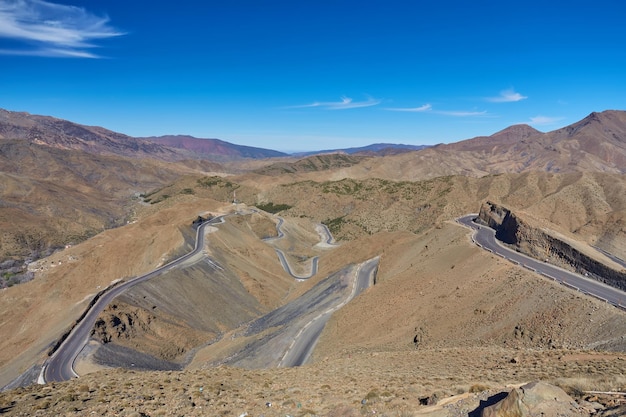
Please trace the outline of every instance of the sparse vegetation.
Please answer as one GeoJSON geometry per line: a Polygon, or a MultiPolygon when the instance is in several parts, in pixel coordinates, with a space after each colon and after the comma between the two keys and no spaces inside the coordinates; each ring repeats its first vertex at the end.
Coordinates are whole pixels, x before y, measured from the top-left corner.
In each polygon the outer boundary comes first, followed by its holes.
{"type": "Polygon", "coordinates": [[[342,227],[345,222],[344,217],[345,219],[345,216],[341,216],[333,219],[328,219],[321,222],[328,227],[332,234],[336,234],[340,232],[342,227]]]}
{"type": "Polygon", "coordinates": [[[197,180],[198,185],[202,187],[209,188],[216,186],[222,188],[236,189],[240,186],[231,182],[221,177],[217,176],[213,176],[211,177],[207,177],[197,180]]]}
{"type": "Polygon", "coordinates": [[[171,195],[165,194],[159,196],[157,196],[159,197],[155,200],[150,201],[150,204],[157,204],[171,197],[169,196],[171,195]]]}
{"type": "Polygon", "coordinates": [[[293,207],[292,206],[287,204],[280,203],[275,205],[272,201],[267,203],[258,203],[257,202],[256,207],[266,212],[275,214],[289,209],[293,207]]]}
{"type": "MultiPolygon", "coordinates": [[[[119,277],[130,276],[167,261],[181,250],[180,229],[189,232],[189,220],[203,212],[224,213],[233,211],[232,199],[266,202],[257,207],[272,214],[289,210],[300,237],[282,243],[286,248],[300,245],[289,258],[301,263],[312,254],[320,256],[320,270],[330,274],[350,262],[380,255],[381,263],[376,286],[333,315],[315,351],[312,364],[299,369],[255,370],[208,365],[211,359],[195,364],[193,372],[140,372],[108,370],[66,383],[37,386],[0,393],[0,413],[27,415],[39,414],[148,415],[262,415],[337,415],[376,411],[378,415],[408,416],[422,398],[427,401],[467,392],[478,395],[510,384],[539,379],[555,382],[572,395],[584,396],[587,391],[626,391],[624,355],[610,350],[624,351],[624,314],[596,300],[591,300],[481,251],[469,243],[467,232],[450,223],[457,216],[474,210],[488,197],[516,208],[541,223],[584,244],[591,241],[609,245],[623,257],[625,176],[590,172],[567,174],[529,172],[476,177],[500,168],[451,158],[448,172],[468,172],[468,176],[439,176],[442,169],[424,160],[425,168],[415,167],[409,159],[394,158],[399,167],[368,165],[340,176],[328,170],[357,164],[362,160],[340,155],[306,158],[295,163],[275,165],[272,172],[283,177],[269,179],[248,171],[246,175],[191,177],[187,169],[182,179],[157,164],[139,172],[127,164],[118,169],[133,179],[131,185],[109,176],[103,184],[94,168],[93,184],[77,179],[56,178],[64,187],[40,190],[37,182],[30,183],[35,199],[25,205],[18,186],[5,187],[20,197],[7,200],[1,252],[12,262],[0,264],[0,285],[13,286],[27,276],[20,254],[53,254],[47,250],[70,239],[79,242],[127,218],[127,204],[135,205],[137,224],[117,233],[105,233],[72,253],[81,254],[80,263],[66,268],[70,258],[57,253],[40,279],[22,288],[9,289],[2,300],[3,328],[2,363],[12,363],[17,350],[38,358],[56,330],[77,318],[72,313],[95,292],[119,277]],[[317,235],[306,219],[323,220],[337,239],[345,239],[341,248],[300,247],[317,235]],[[140,197],[153,205],[128,200],[128,189],[151,189],[140,197]],[[415,325],[428,329],[415,352],[415,325]],[[290,171],[312,180],[288,183],[290,171]],[[40,203],[56,195],[55,204],[47,204],[45,217],[40,203]],[[367,178],[367,169],[388,177],[384,179],[367,178]],[[360,178],[332,180],[357,171],[360,178]],[[592,348],[610,351],[601,353],[584,350],[592,348]],[[124,190],[120,198],[112,190],[124,190]]],[[[155,355],[186,357],[195,347],[216,340],[226,345],[240,323],[248,323],[264,312],[298,295],[299,288],[317,283],[296,283],[286,277],[272,248],[260,239],[275,236],[276,221],[262,212],[239,217],[231,216],[209,245],[220,266],[200,263],[160,288],[154,279],[146,298],[130,292],[127,297],[145,306],[150,316],[133,303],[136,315],[118,318],[128,332],[114,333],[131,347],[151,349],[155,355]],[[162,307],[178,290],[186,309],[207,308],[192,316],[212,333],[198,335],[186,327],[192,319],[175,317],[175,309],[162,307]],[[234,270],[217,278],[219,268],[234,270]]]]}

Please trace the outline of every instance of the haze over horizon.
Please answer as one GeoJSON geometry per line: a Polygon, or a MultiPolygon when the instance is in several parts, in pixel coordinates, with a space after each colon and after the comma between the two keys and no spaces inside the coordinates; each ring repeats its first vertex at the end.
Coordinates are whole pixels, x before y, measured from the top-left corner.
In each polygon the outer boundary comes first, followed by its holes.
{"type": "Polygon", "coordinates": [[[526,123],[542,131],[550,131],[580,120],[592,111],[625,109],[626,86],[625,9],[617,0],[602,0],[591,5],[583,1],[526,2],[515,7],[503,7],[501,3],[448,1],[435,4],[396,0],[359,2],[315,1],[288,2],[282,1],[181,2],[173,6],[170,2],[74,1],[0,0],[0,108],[49,115],[88,125],[96,125],[134,136],[184,134],[285,151],[302,151],[362,146],[381,141],[419,145],[453,142],[475,136],[491,134],[513,124],[526,123]]]}

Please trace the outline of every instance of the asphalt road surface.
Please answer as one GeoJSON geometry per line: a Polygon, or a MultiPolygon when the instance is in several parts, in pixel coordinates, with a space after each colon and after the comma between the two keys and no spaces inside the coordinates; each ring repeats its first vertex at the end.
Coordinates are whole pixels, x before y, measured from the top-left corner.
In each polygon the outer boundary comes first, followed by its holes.
{"type": "Polygon", "coordinates": [[[377,257],[367,261],[360,265],[355,275],[353,284],[353,288],[349,296],[340,304],[329,309],[317,316],[303,327],[301,331],[297,334],[292,344],[283,357],[279,364],[279,367],[289,367],[300,366],[306,363],[314,349],[325,325],[333,313],[342,307],[367,288],[373,284],[375,275],[379,262],[379,258],[377,257]]]}
{"type": "Polygon", "coordinates": [[[473,220],[478,216],[475,214],[470,214],[457,219],[458,222],[474,230],[475,231],[472,238],[476,244],[484,249],[532,271],[554,280],[566,286],[578,291],[612,304],[617,307],[626,310],[626,293],[620,290],[594,280],[547,263],[534,259],[515,251],[501,245],[495,237],[495,231],[487,226],[476,224],[473,220]]]}
{"type": "Polygon", "coordinates": [[[85,316],[74,328],[58,349],[46,362],[42,374],[44,382],[63,381],[78,377],[73,368],[74,362],[89,340],[90,333],[98,316],[113,299],[132,286],[162,274],[175,268],[188,259],[199,253],[204,249],[205,235],[204,231],[207,226],[223,222],[223,216],[219,216],[200,225],[197,230],[195,248],[187,254],[149,273],[118,285],[105,292],[89,310],[85,316]]]}
{"type": "Polygon", "coordinates": [[[317,256],[311,258],[311,273],[305,276],[296,275],[292,270],[282,250],[278,249],[274,249],[277,253],[280,262],[285,271],[291,275],[294,279],[303,280],[308,279],[312,277],[317,274],[318,265],[319,257],[317,256]]]}
{"type": "MultiPolygon", "coordinates": [[[[311,258],[311,270],[310,274],[302,276],[294,274],[294,273],[289,264],[283,251],[279,249],[275,248],[277,254],[280,262],[285,271],[289,274],[294,278],[299,280],[303,280],[308,279],[316,275],[317,273],[319,257],[317,256],[311,258]]],[[[277,236],[275,237],[264,239],[266,241],[281,239],[285,236],[282,230],[282,226],[284,222],[284,218],[278,217],[278,222],[276,226],[277,236]]],[[[332,236],[328,230],[328,241],[332,240],[332,236]]]]}
{"type": "Polygon", "coordinates": [[[319,226],[322,233],[320,235],[322,239],[322,243],[325,243],[329,245],[335,245],[335,241],[329,228],[324,224],[320,223],[319,226]]]}

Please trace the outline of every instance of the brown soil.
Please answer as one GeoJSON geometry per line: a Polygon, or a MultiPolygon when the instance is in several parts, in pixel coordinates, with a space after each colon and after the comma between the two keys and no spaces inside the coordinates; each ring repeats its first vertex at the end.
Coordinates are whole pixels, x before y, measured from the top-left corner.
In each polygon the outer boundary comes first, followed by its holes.
{"type": "MultiPolygon", "coordinates": [[[[232,217],[209,236],[208,254],[232,272],[229,279],[236,281],[260,315],[306,292],[323,278],[347,265],[381,255],[377,284],[336,313],[326,327],[310,365],[292,370],[249,371],[227,368],[199,369],[215,358],[201,353],[188,374],[111,372],[87,376],[73,383],[55,385],[42,396],[44,387],[35,387],[5,396],[11,411],[28,413],[38,406],[51,415],[65,406],[98,413],[171,413],[187,414],[199,412],[189,386],[215,386],[228,378],[230,393],[214,394],[202,407],[221,406],[226,413],[264,414],[311,411],[316,413],[373,410],[373,402],[360,403],[369,396],[380,410],[401,415],[419,409],[419,398],[439,392],[439,397],[468,391],[473,384],[496,386],[538,379],[587,378],[592,389],[618,380],[623,371],[621,354],[603,353],[611,359],[565,361],[566,354],[588,349],[626,351],[626,313],[569,290],[472,246],[468,230],[448,220],[479,208],[477,202],[488,196],[524,210],[536,219],[541,201],[554,194],[565,201],[579,180],[602,192],[610,214],[595,223],[588,223],[593,214],[587,206],[572,204],[568,220],[550,214],[550,228],[585,244],[608,235],[610,227],[622,224],[620,196],[607,191],[624,183],[622,178],[588,174],[582,176],[526,174],[475,179],[450,177],[419,184],[379,184],[337,183],[325,193],[319,184],[298,184],[283,188],[281,196],[269,186],[263,193],[268,201],[294,205],[284,213],[286,238],[272,243],[261,239],[275,232],[275,218],[262,213],[232,217]],[[316,213],[312,218],[348,216],[342,244],[333,250],[314,247],[320,238],[306,213],[316,213]],[[305,282],[295,282],[281,267],[272,244],[290,253],[290,259],[305,269],[307,256],[320,255],[319,275],[305,282]],[[371,201],[358,195],[362,187],[372,187],[380,198],[371,201]],[[162,381],[175,377],[187,382],[169,390],[162,381]],[[155,394],[144,393],[141,380],[146,387],[160,385],[155,394]],[[116,384],[127,384],[129,395],[119,393],[116,384]],[[71,389],[77,392],[62,401],[60,395],[71,389]],[[36,396],[50,399],[46,409],[36,396]],[[282,406],[268,410],[265,401],[282,406]],[[110,395],[121,396],[112,403],[110,395]]],[[[189,249],[190,222],[201,214],[231,211],[235,206],[208,199],[212,189],[198,185],[204,194],[180,194],[138,211],[138,223],[108,231],[40,262],[36,280],[3,291],[0,304],[2,334],[14,335],[0,342],[1,378],[5,384],[37,360],[42,361],[49,346],[83,310],[91,296],[117,278],[143,273],[189,249]]],[[[162,345],[175,334],[175,327],[137,327],[128,339],[120,333],[117,343],[179,361],[199,341],[206,342],[219,333],[228,336],[247,319],[237,313],[234,321],[183,319],[184,313],[163,307],[170,323],[188,326],[183,348],[162,345]],[[161,342],[154,338],[156,330],[163,331],[161,342]]],[[[151,309],[144,294],[168,298],[178,290],[193,291],[193,276],[183,285],[154,283],[127,295],[125,313],[135,313],[143,324],[154,319],[135,308],[151,309]]],[[[227,199],[234,183],[211,186],[227,199]]],[[[623,248],[620,232],[613,231],[612,247],[623,248]]]]}
{"type": "Polygon", "coordinates": [[[424,349],[401,352],[343,352],[312,365],[289,369],[253,370],[225,367],[183,372],[141,372],[129,370],[111,370],[90,374],[73,381],[18,389],[0,394],[0,407],[8,415],[22,416],[31,415],[173,416],[194,415],[303,416],[309,415],[352,416],[380,414],[391,416],[462,416],[477,408],[481,396],[473,394],[490,388],[492,394],[506,389],[506,385],[541,379],[561,385],[570,392],[591,386],[626,390],[626,362],[622,354],[593,356],[580,360],[562,360],[572,352],[557,350],[521,350],[492,347],[424,349]],[[429,400],[438,402],[438,407],[422,405],[429,400]]]}

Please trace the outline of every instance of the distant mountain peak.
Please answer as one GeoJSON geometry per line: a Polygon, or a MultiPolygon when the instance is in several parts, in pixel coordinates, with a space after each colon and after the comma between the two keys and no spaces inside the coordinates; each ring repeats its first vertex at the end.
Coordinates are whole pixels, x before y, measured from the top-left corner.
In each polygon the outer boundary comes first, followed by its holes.
{"type": "Polygon", "coordinates": [[[291,155],[302,157],[324,154],[336,154],[334,153],[353,155],[357,154],[368,155],[380,155],[378,156],[393,154],[416,151],[429,147],[428,145],[413,145],[389,143],[375,143],[366,146],[336,149],[330,149],[306,152],[300,152],[291,155]]]}
{"type": "Polygon", "coordinates": [[[585,131],[587,136],[591,136],[597,139],[601,138],[611,140],[617,140],[624,143],[626,140],[623,133],[624,125],[626,125],[626,111],[608,110],[600,112],[593,112],[581,120],[556,131],[557,132],[568,137],[572,137],[585,131]]]}
{"type": "Polygon", "coordinates": [[[288,156],[286,154],[278,151],[267,149],[241,145],[236,145],[219,139],[207,138],[198,138],[188,135],[168,135],[164,136],[140,138],[144,140],[188,152],[193,156],[221,158],[229,159],[230,158],[250,158],[257,159],[288,156]]]}
{"type": "Polygon", "coordinates": [[[94,154],[107,154],[128,157],[153,158],[170,161],[190,159],[224,160],[246,158],[265,158],[286,156],[286,154],[273,150],[237,145],[217,139],[200,139],[187,135],[162,136],[158,138],[139,138],[129,136],[100,127],[83,125],[49,116],[34,115],[26,112],[16,112],[0,109],[0,139],[17,139],[56,149],[79,150],[94,154]]]}
{"type": "Polygon", "coordinates": [[[493,134],[490,137],[494,138],[503,137],[519,140],[522,139],[539,134],[544,133],[526,124],[515,124],[493,134]]]}

